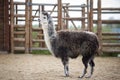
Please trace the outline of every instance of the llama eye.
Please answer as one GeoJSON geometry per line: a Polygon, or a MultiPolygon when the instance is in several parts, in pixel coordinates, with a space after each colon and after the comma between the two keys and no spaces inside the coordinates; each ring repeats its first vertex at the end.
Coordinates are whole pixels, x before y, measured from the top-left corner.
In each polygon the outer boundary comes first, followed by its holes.
{"type": "Polygon", "coordinates": [[[42,17],[45,19],[46,19],[46,17],[42,17]]]}

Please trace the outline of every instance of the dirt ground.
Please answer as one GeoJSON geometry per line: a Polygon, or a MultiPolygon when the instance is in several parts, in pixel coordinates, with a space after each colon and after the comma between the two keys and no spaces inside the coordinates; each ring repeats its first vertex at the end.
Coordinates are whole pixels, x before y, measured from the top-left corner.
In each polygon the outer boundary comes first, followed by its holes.
{"type": "MultiPolygon", "coordinates": [[[[63,70],[63,66],[61,62],[61,60],[49,55],[41,55],[23,54],[0,54],[0,80],[81,80],[78,77],[82,72],[83,68],[83,65],[81,61],[81,57],[80,57],[76,59],[70,59],[70,77],[65,77],[64,74],[63,70]]],[[[120,58],[110,57],[96,57],[95,60],[96,65],[94,73],[92,77],[88,79],[84,78],[82,80],[120,80],[120,58]]],[[[89,70],[88,71],[89,73],[89,70]]]]}

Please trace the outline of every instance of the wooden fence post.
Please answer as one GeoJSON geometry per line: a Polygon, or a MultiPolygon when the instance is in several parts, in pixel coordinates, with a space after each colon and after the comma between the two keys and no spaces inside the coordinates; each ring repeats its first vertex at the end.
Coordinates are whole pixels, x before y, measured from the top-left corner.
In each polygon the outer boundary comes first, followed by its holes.
{"type": "MultiPolygon", "coordinates": [[[[30,4],[30,8],[29,13],[30,11],[29,18],[30,16],[29,25],[29,44],[30,52],[32,52],[32,48],[31,50],[32,46],[32,5],[31,6],[30,4]]],[[[30,0],[30,3],[32,4],[32,0],[30,0]]]]}
{"type": "Polygon", "coordinates": [[[101,0],[98,0],[98,17],[97,30],[99,41],[100,48],[100,52],[98,53],[101,53],[102,49],[102,26],[101,13],[101,0]]]}
{"type": "Polygon", "coordinates": [[[25,19],[26,17],[25,22],[25,34],[26,32],[25,39],[25,53],[29,53],[29,0],[26,0],[25,5],[25,19]]]}
{"type": "MultiPolygon", "coordinates": [[[[68,13],[69,15],[69,9],[68,5],[70,4],[66,4],[66,12],[64,11],[66,17],[70,17],[66,14],[68,13]]],[[[66,19],[66,29],[68,29],[69,23],[68,19],[67,21],[66,19]]]]}
{"type": "Polygon", "coordinates": [[[89,31],[90,30],[89,25],[89,0],[87,0],[87,30],[89,31]]]}
{"type": "MultiPolygon", "coordinates": [[[[85,30],[85,7],[84,6],[82,7],[82,17],[83,19],[82,19],[82,28],[80,29],[85,30]]],[[[84,5],[84,4],[83,4],[84,5]]]]}
{"type": "Polygon", "coordinates": [[[93,0],[90,0],[90,6],[89,19],[89,31],[93,31],[93,0]]]}
{"type": "Polygon", "coordinates": [[[5,34],[4,39],[4,50],[9,52],[10,50],[10,43],[9,45],[10,41],[10,34],[8,33],[10,33],[9,20],[9,11],[8,13],[9,6],[8,8],[9,4],[8,0],[4,0],[4,10],[5,8],[4,13],[4,36],[5,34]]]}
{"type": "Polygon", "coordinates": [[[58,29],[59,31],[62,27],[62,0],[58,0],[58,29]]]}
{"type": "Polygon", "coordinates": [[[13,26],[14,28],[14,5],[13,0],[10,0],[10,11],[11,19],[10,17],[11,30],[11,45],[10,43],[11,47],[11,53],[14,53],[14,41],[13,43],[14,39],[13,28],[14,30],[13,26]]]}

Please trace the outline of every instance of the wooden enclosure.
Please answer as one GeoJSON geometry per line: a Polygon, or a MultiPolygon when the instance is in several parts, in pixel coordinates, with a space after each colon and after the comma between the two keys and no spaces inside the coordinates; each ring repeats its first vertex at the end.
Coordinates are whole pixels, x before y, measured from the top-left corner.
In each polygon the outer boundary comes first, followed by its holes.
{"type": "Polygon", "coordinates": [[[10,51],[10,31],[8,23],[9,19],[7,18],[9,17],[8,12],[8,0],[0,0],[0,51],[10,51]]]}
{"type": "MultiPolygon", "coordinates": [[[[1,13],[0,17],[2,17],[2,13],[4,16],[4,26],[7,26],[5,27],[1,27],[2,24],[0,24],[0,40],[1,45],[4,40],[4,44],[3,44],[6,50],[7,51],[11,50],[11,53],[15,53],[17,51],[22,51],[26,53],[29,53],[34,50],[45,50],[47,49],[45,45],[43,32],[40,24],[38,19],[40,19],[40,13],[43,11],[47,11],[52,16],[54,21],[57,28],[55,29],[59,30],[64,29],[69,29],[68,27],[70,21],[72,25],[73,25],[75,30],[83,30],[94,31],[93,26],[93,24],[97,24],[97,31],[95,32],[98,36],[100,44],[100,52],[106,52],[111,53],[116,52],[120,52],[120,42],[119,44],[120,38],[120,33],[114,33],[102,32],[102,24],[120,24],[120,20],[102,20],[101,16],[103,15],[101,14],[113,14],[115,13],[120,14],[120,8],[102,8],[101,5],[101,1],[104,1],[102,0],[97,0],[97,8],[94,8],[93,3],[94,5],[94,0],[86,0],[86,2],[85,4],[75,5],[71,5],[68,3],[62,3],[62,0],[57,0],[58,3],[56,4],[48,4],[36,3],[32,3],[32,0],[25,0],[25,2],[14,2],[14,0],[3,0],[3,2],[7,2],[5,3],[1,3],[0,6],[4,5],[3,4],[8,6],[9,4],[9,8],[7,7],[3,8],[5,9],[0,9],[0,13],[1,13]],[[80,15],[76,17],[72,17],[70,16],[70,12],[76,12],[80,13],[80,15]],[[81,25],[80,29],[76,26],[75,21],[78,21],[81,25]],[[97,20],[94,20],[93,18],[94,14],[97,14],[97,20]],[[52,9],[50,10],[46,9],[46,7],[52,7],[52,9]],[[32,23],[36,22],[39,25],[37,26],[36,26],[32,23]],[[114,40],[117,42],[110,42],[108,43],[109,40],[114,40]],[[4,37],[1,35],[7,36],[9,37],[7,37],[1,38],[1,37],[4,37]],[[5,10],[4,13],[1,12],[1,10],[5,10]],[[23,8],[19,8],[20,6],[24,6],[23,8]],[[32,8],[36,6],[37,7],[36,9],[32,8]],[[5,30],[1,29],[1,28],[6,28],[5,30]],[[114,49],[110,48],[112,47],[116,48],[114,49]],[[112,36],[112,37],[106,37],[107,36],[112,36]],[[56,16],[52,15],[55,14],[56,14],[56,16]],[[7,3],[8,1],[10,4],[7,3]],[[114,36],[116,36],[118,37],[113,37],[114,36]],[[9,32],[10,34],[10,35],[8,34],[9,32]],[[2,39],[3,39],[2,42],[1,39],[2,39]],[[8,14],[9,12],[9,16],[8,14]],[[8,21],[9,19],[9,23],[8,21]]],[[[2,19],[0,19],[1,23],[2,23],[2,19]]],[[[0,49],[1,51],[2,49],[2,48],[0,49]]]]}

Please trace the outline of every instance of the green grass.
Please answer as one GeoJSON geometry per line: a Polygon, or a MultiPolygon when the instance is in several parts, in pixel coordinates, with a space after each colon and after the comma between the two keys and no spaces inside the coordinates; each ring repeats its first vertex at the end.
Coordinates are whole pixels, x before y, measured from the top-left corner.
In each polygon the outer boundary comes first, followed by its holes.
{"type": "MultiPolygon", "coordinates": [[[[111,32],[112,30],[112,28],[107,26],[102,26],[102,32],[111,32]]],[[[94,26],[93,29],[94,32],[97,32],[97,26],[94,26]]]]}
{"type": "Polygon", "coordinates": [[[103,54],[99,56],[104,57],[117,57],[118,55],[119,54],[120,54],[120,53],[104,53],[103,54]]]}
{"type": "Polygon", "coordinates": [[[47,50],[33,50],[31,53],[31,54],[35,54],[46,55],[50,55],[51,53],[47,50]]]}

